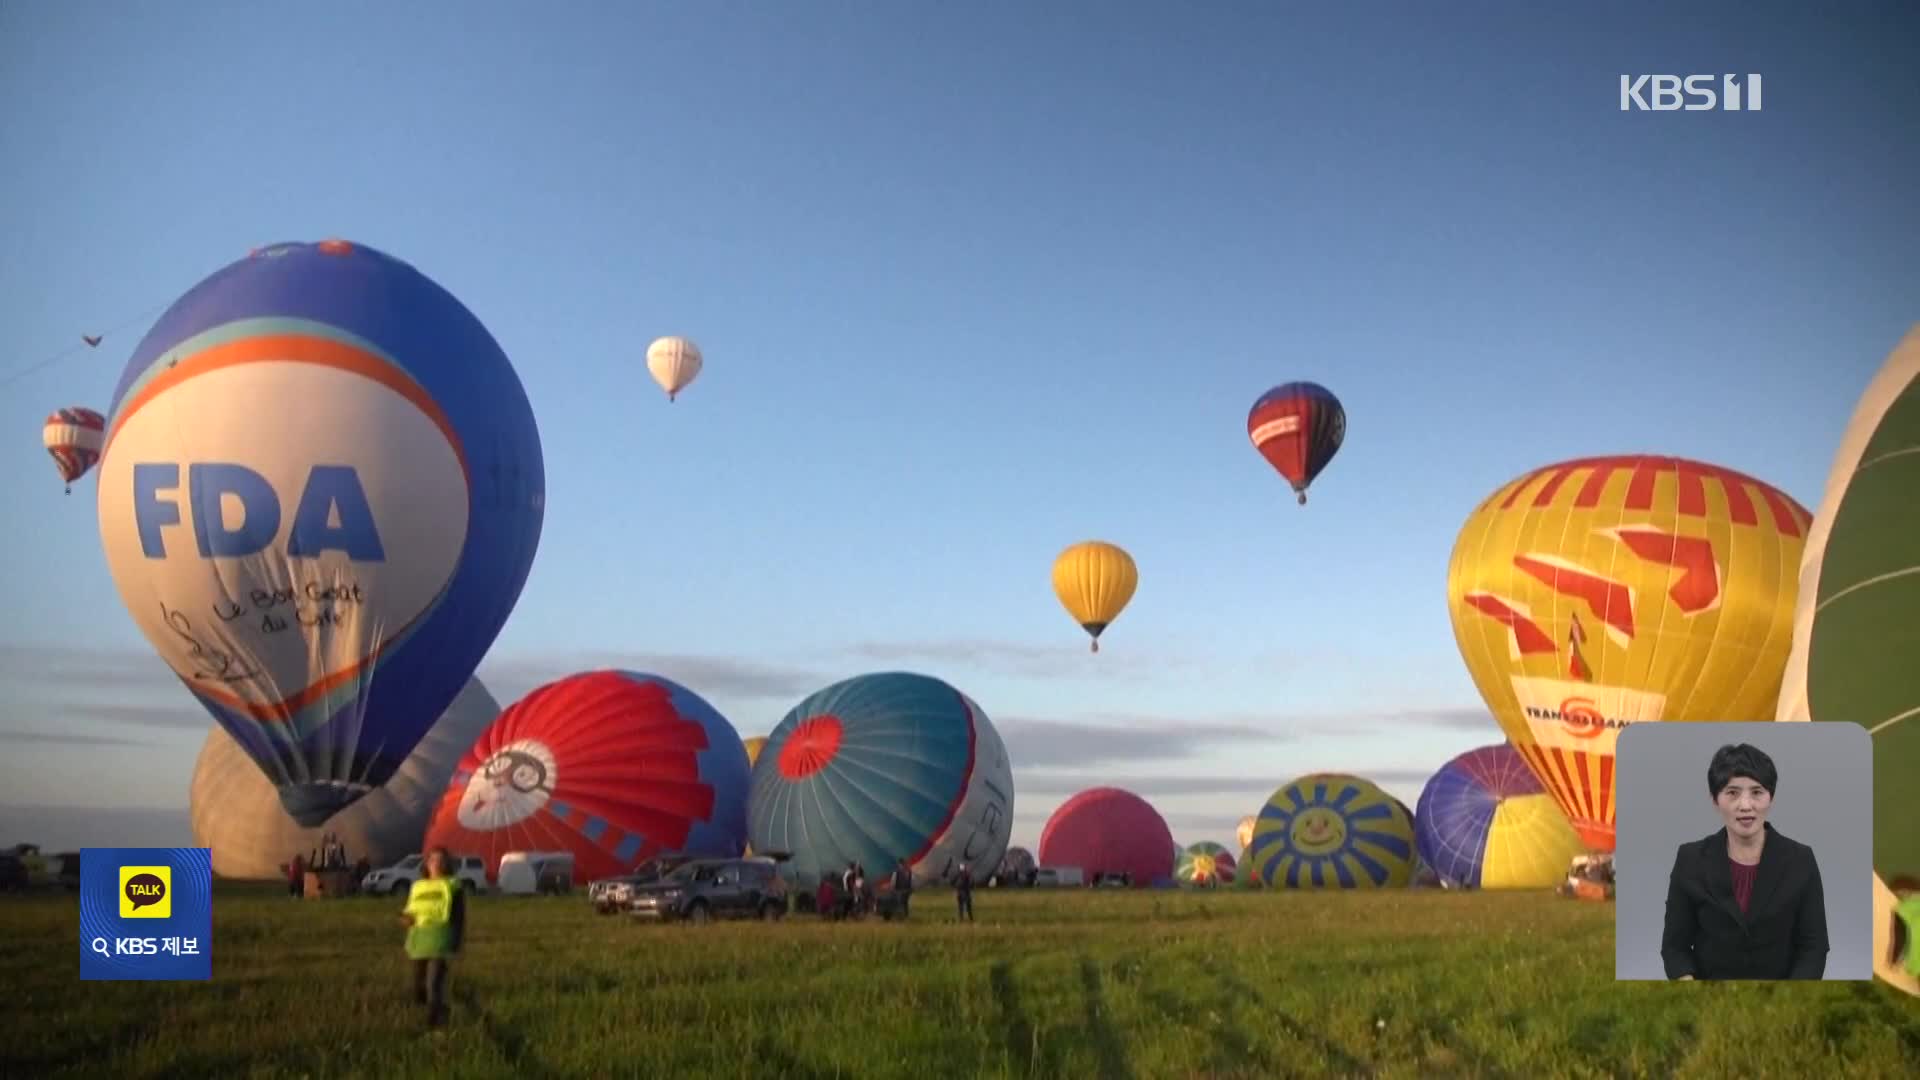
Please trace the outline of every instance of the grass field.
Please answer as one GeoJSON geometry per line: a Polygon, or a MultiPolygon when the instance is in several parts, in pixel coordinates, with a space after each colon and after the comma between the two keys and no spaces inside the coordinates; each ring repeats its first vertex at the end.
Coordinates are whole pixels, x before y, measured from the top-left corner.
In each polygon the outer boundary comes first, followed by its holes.
{"type": "Polygon", "coordinates": [[[235,889],[216,898],[212,983],[79,983],[76,902],[69,896],[0,900],[0,967],[12,982],[0,1044],[0,1076],[372,1076],[910,1077],[1669,1076],[1895,1077],[1920,1075],[1920,1002],[1877,984],[1614,984],[1610,907],[1543,896],[1401,891],[1375,894],[980,891],[975,926],[954,923],[948,893],[922,893],[911,924],[827,924],[799,915],[777,925],[641,926],[591,913],[583,898],[480,898],[470,908],[470,945],[455,967],[451,1030],[430,1038],[409,995],[393,899],[296,903],[275,892],[235,889]]]}

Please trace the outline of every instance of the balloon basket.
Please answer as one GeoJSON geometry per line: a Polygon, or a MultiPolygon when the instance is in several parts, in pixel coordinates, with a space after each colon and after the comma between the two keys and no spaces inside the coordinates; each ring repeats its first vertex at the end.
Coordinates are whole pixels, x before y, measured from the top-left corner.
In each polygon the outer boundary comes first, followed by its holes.
{"type": "Polygon", "coordinates": [[[355,874],[349,869],[306,871],[304,875],[303,899],[334,899],[347,897],[355,894],[355,874]]]}

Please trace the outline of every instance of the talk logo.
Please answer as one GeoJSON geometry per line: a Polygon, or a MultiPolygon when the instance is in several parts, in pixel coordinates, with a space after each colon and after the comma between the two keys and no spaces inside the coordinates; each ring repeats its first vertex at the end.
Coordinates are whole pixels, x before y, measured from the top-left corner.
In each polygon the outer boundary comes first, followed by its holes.
{"type": "Polygon", "coordinates": [[[171,867],[166,865],[152,866],[122,866],[119,871],[119,915],[123,918],[143,918],[166,919],[171,917],[171,867]]]}
{"type": "Polygon", "coordinates": [[[1448,609],[1460,652],[1480,693],[1511,741],[1592,851],[1614,850],[1615,798],[1614,754],[1618,733],[1634,723],[1666,721],[1751,721],[1772,719],[1791,642],[1797,575],[1810,517],[1806,510],[1772,485],[1719,466],[1670,457],[1633,455],[1579,459],[1543,467],[1502,485],[1469,515],[1454,546],[1448,580],[1448,609]]]}

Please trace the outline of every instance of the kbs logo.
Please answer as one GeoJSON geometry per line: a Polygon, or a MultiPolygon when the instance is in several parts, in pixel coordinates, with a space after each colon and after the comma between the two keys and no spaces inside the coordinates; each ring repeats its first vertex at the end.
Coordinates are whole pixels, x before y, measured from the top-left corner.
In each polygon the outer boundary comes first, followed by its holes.
{"type": "Polygon", "coordinates": [[[1761,111],[1763,82],[1760,74],[1747,74],[1744,89],[1738,75],[1621,75],[1620,80],[1620,111],[1761,111]]]}

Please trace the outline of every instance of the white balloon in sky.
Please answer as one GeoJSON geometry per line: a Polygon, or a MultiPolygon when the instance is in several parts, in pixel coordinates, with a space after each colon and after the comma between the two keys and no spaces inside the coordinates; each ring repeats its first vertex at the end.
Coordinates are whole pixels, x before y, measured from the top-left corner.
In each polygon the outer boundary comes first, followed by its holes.
{"type": "Polygon", "coordinates": [[[656,382],[667,392],[670,401],[697,377],[703,366],[703,356],[698,346],[686,337],[668,336],[656,340],[649,346],[646,356],[648,370],[656,382]]]}

